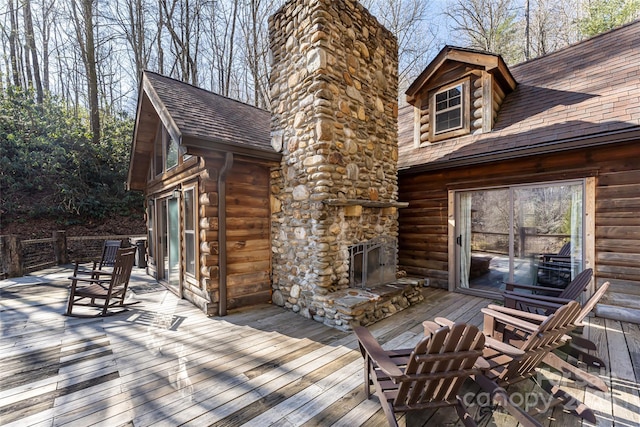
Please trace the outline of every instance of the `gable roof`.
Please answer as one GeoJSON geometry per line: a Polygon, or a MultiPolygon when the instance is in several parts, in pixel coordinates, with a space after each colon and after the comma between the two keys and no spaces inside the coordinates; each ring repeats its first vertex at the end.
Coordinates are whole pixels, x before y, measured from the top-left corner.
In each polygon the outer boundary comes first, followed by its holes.
{"type": "Polygon", "coordinates": [[[143,188],[153,147],[158,121],[162,122],[173,139],[188,153],[194,148],[200,148],[230,152],[267,160],[279,160],[281,155],[272,148],[270,142],[270,112],[150,71],[144,71],[141,79],[131,155],[128,183],[130,188],[143,188]]]}
{"type": "Polygon", "coordinates": [[[415,97],[429,80],[447,63],[455,62],[467,64],[483,68],[492,74],[497,78],[499,84],[505,88],[505,92],[513,90],[516,86],[516,81],[501,56],[496,54],[467,48],[463,48],[446,45],[428,65],[409,87],[406,91],[407,101],[412,104],[415,97]]]}
{"type": "Polygon", "coordinates": [[[422,148],[415,147],[413,139],[414,107],[408,106],[399,110],[399,169],[428,170],[465,165],[554,151],[640,138],[640,27],[640,20],[542,57],[512,67],[511,72],[519,85],[505,99],[492,132],[454,138],[422,148]]]}

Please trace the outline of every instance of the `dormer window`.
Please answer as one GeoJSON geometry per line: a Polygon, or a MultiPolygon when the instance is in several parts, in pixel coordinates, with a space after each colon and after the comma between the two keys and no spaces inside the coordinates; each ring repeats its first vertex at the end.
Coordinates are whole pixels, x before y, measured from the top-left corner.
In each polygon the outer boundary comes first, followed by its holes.
{"type": "MultiPolygon", "coordinates": [[[[433,90],[429,96],[428,111],[422,112],[430,115],[432,124],[428,128],[428,141],[433,142],[470,133],[469,88],[469,79],[467,78],[433,90]]],[[[428,123],[425,116],[422,122],[428,123]]]]}
{"type": "Polygon", "coordinates": [[[456,130],[462,128],[463,109],[462,94],[462,85],[460,84],[436,93],[435,98],[435,134],[456,130]]]}
{"type": "Polygon", "coordinates": [[[407,90],[407,101],[414,106],[414,147],[419,148],[469,135],[474,135],[492,131],[499,110],[505,97],[516,88],[516,83],[500,55],[469,49],[446,46],[411,85],[407,90]]]}

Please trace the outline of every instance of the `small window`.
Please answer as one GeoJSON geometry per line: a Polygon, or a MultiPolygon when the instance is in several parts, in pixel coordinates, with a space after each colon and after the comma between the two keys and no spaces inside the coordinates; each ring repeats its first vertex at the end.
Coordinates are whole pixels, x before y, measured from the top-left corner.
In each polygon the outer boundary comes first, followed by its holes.
{"type": "Polygon", "coordinates": [[[154,158],[153,171],[152,176],[162,175],[163,171],[163,134],[164,134],[162,125],[159,125],[154,144],[154,158]]]}
{"type": "Polygon", "coordinates": [[[172,137],[166,132],[166,147],[165,166],[165,170],[170,170],[178,165],[178,145],[172,137]]]}
{"type": "Polygon", "coordinates": [[[184,191],[184,235],[185,253],[186,273],[195,277],[196,269],[196,246],[195,223],[196,223],[195,216],[195,207],[194,188],[190,188],[184,191]]]}
{"type": "Polygon", "coordinates": [[[463,94],[463,86],[460,84],[454,87],[446,89],[435,94],[435,134],[439,134],[459,129],[463,127],[463,114],[462,110],[463,106],[462,98],[463,94]]]}
{"type": "Polygon", "coordinates": [[[154,232],[155,226],[154,201],[150,199],[147,205],[147,217],[148,239],[147,243],[148,251],[148,255],[150,264],[155,265],[155,260],[154,262],[155,254],[155,247],[154,232]]]}

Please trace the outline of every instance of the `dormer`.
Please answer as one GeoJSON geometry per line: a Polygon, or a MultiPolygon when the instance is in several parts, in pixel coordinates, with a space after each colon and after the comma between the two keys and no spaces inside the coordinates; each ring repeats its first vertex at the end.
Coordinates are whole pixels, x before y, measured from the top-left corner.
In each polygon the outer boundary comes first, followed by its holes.
{"type": "Polygon", "coordinates": [[[415,115],[414,124],[414,142],[416,147],[424,146],[460,136],[491,132],[501,105],[506,95],[515,89],[517,84],[501,56],[485,52],[449,46],[445,46],[406,91],[407,101],[414,106],[415,115]]]}

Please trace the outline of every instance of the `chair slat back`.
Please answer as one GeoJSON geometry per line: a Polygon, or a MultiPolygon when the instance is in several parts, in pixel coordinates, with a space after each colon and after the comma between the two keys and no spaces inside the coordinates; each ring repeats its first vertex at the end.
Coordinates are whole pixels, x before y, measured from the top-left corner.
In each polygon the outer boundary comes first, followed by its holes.
{"type": "Polygon", "coordinates": [[[580,324],[586,317],[595,307],[609,287],[611,283],[607,281],[601,285],[599,289],[594,293],[584,305],[581,310],[576,321],[580,324]]]}
{"type": "Polygon", "coordinates": [[[111,267],[115,264],[117,252],[121,245],[121,240],[107,240],[104,242],[101,260],[98,267],[100,269],[103,267],[111,267]]]}
{"type": "Polygon", "coordinates": [[[127,248],[122,248],[117,250],[117,254],[115,260],[110,283],[109,295],[124,292],[129,282],[134,260],[136,249],[135,247],[131,247],[127,248]]]}
{"type": "Polygon", "coordinates": [[[563,344],[563,338],[565,334],[574,329],[580,312],[580,305],[575,301],[571,301],[559,308],[538,326],[537,330],[531,333],[519,348],[525,352],[525,355],[515,358],[500,375],[501,381],[507,381],[518,378],[531,376],[534,372],[535,368],[540,364],[547,353],[563,344]]]}
{"type": "Polygon", "coordinates": [[[557,297],[566,299],[573,300],[577,299],[582,293],[586,289],[590,282],[593,274],[593,268],[588,268],[579,273],[567,286],[557,297]]]}
{"type": "Polygon", "coordinates": [[[557,254],[557,255],[562,257],[566,256],[570,256],[571,252],[571,242],[566,242],[561,248],[557,254]]]}
{"type": "Polygon", "coordinates": [[[424,402],[454,401],[461,386],[465,379],[471,375],[479,372],[474,366],[484,347],[485,337],[476,326],[459,323],[451,327],[445,326],[440,328],[420,341],[412,352],[405,371],[405,377],[399,386],[394,406],[411,407],[424,402]]]}

